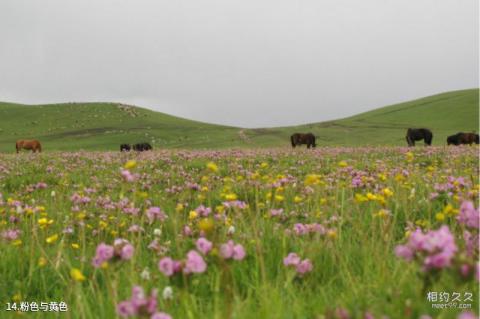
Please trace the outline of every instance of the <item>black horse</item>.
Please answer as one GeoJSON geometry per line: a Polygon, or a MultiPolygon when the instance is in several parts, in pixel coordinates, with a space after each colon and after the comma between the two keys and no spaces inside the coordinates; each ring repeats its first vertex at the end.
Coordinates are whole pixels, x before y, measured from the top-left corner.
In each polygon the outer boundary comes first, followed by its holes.
{"type": "Polygon", "coordinates": [[[129,144],[121,144],[120,147],[120,151],[122,152],[126,151],[130,151],[131,149],[131,145],[129,144]]]}
{"type": "Polygon", "coordinates": [[[152,146],[148,143],[144,142],[145,143],[138,143],[133,145],[133,150],[140,152],[151,150],[152,150],[152,146]]]}
{"type": "Polygon", "coordinates": [[[133,150],[138,152],[149,151],[147,150],[152,150],[152,146],[148,143],[144,142],[145,143],[139,143],[131,145],[129,144],[121,144],[120,147],[120,151],[129,151],[133,150]]]}
{"type": "Polygon", "coordinates": [[[479,145],[479,134],[471,133],[467,133],[459,132],[459,133],[447,137],[447,144],[450,145],[455,145],[466,144],[470,145],[474,143],[479,145]]]}
{"type": "Polygon", "coordinates": [[[298,145],[305,144],[307,145],[307,148],[314,147],[312,148],[316,147],[315,138],[315,136],[311,133],[305,133],[307,134],[300,133],[296,133],[290,136],[292,137],[290,138],[292,147],[294,148],[298,145]]]}
{"type": "Polygon", "coordinates": [[[415,141],[419,141],[423,139],[426,146],[427,145],[431,145],[433,136],[432,132],[428,129],[424,128],[413,129],[415,128],[410,128],[407,130],[406,139],[409,147],[410,146],[415,146],[415,141]]]}

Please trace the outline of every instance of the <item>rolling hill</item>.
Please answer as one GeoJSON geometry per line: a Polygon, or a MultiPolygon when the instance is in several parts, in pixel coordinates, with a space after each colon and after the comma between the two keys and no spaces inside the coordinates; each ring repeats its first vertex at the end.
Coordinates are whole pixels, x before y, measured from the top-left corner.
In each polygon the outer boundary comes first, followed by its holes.
{"type": "Polygon", "coordinates": [[[409,127],[429,127],[434,133],[433,145],[444,145],[446,136],[461,131],[478,131],[479,123],[479,88],[444,93],[377,109],[350,117],[338,120],[295,126],[272,128],[248,129],[210,124],[180,118],[138,107],[115,103],[74,103],[39,105],[26,105],[11,103],[0,103],[0,152],[13,152],[15,140],[34,138],[41,140],[45,150],[117,150],[120,144],[147,141],[153,144],[154,148],[214,148],[280,146],[288,145],[288,140],[291,133],[309,131],[316,134],[318,146],[405,145],[405,130],[409,127]]]}

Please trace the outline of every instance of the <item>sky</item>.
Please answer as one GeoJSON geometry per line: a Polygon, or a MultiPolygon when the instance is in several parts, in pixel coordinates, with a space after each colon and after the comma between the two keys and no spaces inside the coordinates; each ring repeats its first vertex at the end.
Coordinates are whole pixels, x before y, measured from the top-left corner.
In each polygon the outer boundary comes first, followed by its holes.
{"type": "Polygon", "coordinates": [[[195,120],[244,127],[273,127],[317,122],[345,117],[379,107],[447,91],[479,87],[479,0],[235,0],[0,0],[0,100],[28,104],[99,101],[128,103],[195,120]]]}

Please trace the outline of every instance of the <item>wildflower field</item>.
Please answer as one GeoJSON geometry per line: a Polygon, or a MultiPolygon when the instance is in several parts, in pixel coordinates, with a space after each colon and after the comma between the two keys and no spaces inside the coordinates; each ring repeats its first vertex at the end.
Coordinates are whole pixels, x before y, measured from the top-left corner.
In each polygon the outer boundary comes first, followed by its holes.
{"type": "Polygon", "coordinates": [[[478,313],[479,156],[477,147],[403,147],[236,150],[208,151],[157,151],[141,153],[97,152],[22,154],[0,154],[0,318],[341,318],[475,318],[478,313]],[[435,304],[452,304],[448,309],[437,308],[435,304]]]}

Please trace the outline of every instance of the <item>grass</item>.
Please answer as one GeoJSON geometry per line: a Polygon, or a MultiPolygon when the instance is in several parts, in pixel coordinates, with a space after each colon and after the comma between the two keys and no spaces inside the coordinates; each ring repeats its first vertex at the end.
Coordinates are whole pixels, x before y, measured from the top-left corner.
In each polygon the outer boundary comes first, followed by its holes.
{"type": "Polygon", "coordinates": [[[23,105],[11,103],[0,103],[0,152],[13,152],[15,140],[34,138],[39,139],[46,150],[117,150],[121,143],[151,142],[156,149],[195,149],[248,148],[283,146],[289,146],[289,136],[294,132],[313,132],[317,137],[317,145],[325,146],[405,145],[405,130],[409,127],[428,127],[434,132],[433,145],[444,145],[446,137],[459,131],[478,131],[479,123],[479,89],[472,89],[445,93],[391,106],[381,108],[344,119],[289,127],[246,129],[196,122],[137,107],[130,107],[112,103],[76,103],[41,105],[23,105]]]}
{"type": "MultiPolygon", "coordinates": [[[[362,318],[367,311],[379,318],[386,314],[390,318],[415,319],[426,313],[438,319],[456,318],[461,309],[437,310],[426,298],[426,291],[473,293],[472,310],[478,309],[478,285],[472,270],[464,279],[458,274],[461,264],[474,265],[478,258],[478,241],[473,256],[465,255],[464,230],[478,236],[478,229],[470,229],[456,219],[460,205],[467,200],[478,201],[478,146],[456,147],[416,148],[407,153],[407,148],[380,147],[372,148],[323,148],[312,151],[283,149],[203,151],[155,151],[141,154],[112,152],[54,152],[38,154],[0,154],[0,251],[0,303],[27,301],[66,301],[70,310],[64,318],[117,318],[115,307],[120,301],[129,299],[133,285],[140,285],[148,292],[159,288],[158,308],[177,318],[335,318],[334,313],[341,308],[347,310],[353,318],[362,318]],[[421,258],[416,262],[407,262],[394,255],[395,246],[406,242],[406,231],[420,226],[424,231],[437,229],[446,224],[454,236],[458,249],[451,267],[426,273],[421,272],[421,258]],[[217,249],[204,256],[208,268],[204,273],[166,277],[158,269],[158,261],[165,256],[180,260],[193,248],[201,230],[217,249]],[[109,260],[107,268],[94,268],[91,263],[98,243],[112,244],[115,238],[125,238],[136,248],[131,260],[109,260]],[[315,268],[304,276],[283,265],[283,259],[290,251],[310,260],[315,268]],[[223,260],[217,250],[230,239],[244,246],[247,254],[245,260],[223,260]],[[145,212],[150,206],[158,206],[166,213],[167,219],[148,222],[145,212]],[[325,228],[325,232],[295,233],[295,224],[317,224],[325,228]],[[203,204],[213,210],[207,217],[195,216],[190,212],[203,204]],[[129,172],[138,176],[130,182],[121,177],[120,167],[129,162],[129,172]],[[235,198],[247,204],[247,208],[227,208],[226,202],[235,198]],[[85,277],[85,281],[76,281],[70,275],[71,268],[78,268],[85,277]],[[173,300],[164,300],[161,296],[166,285],[173,287],[173,300]],[[8,230],[20,230],[18,238],[8,238],[3,235],[8,230]],[[161,248],[159,252],[148,246],[156,238],[161,248]],[[284,209],[280,215],[272,217],[270,209],[284,209]],[[90,200],[76,202],[71,198],[74,194],[90,200]],[[448,190],[438,191],[436,185],[447,185],[448,190]],[[201,226],[206,219],[212,222],[212,227],[201,226]],[[134,224],[142,228],[139,232],[130,231],[134,224]],[[192,235],[185,235],[184,226],[191,228],[192,235]],[[58,239],[46,242],[53,235],[58,235],[58,239]],[[147,268],[150,278],[141,275],[147,268]],[[228,236],[230,225],[236,229],[228,236]],[[138,213],[132,213],[131,208],[139,208],[138,213]],[[382,209],[389,213],[380,215],[382,209]]],[[[54,314],[28,313],[29,318],[56,318],[54,314]]],[[[0,318],[17,318],[16,314],[0,309],[0,318]]]]}

